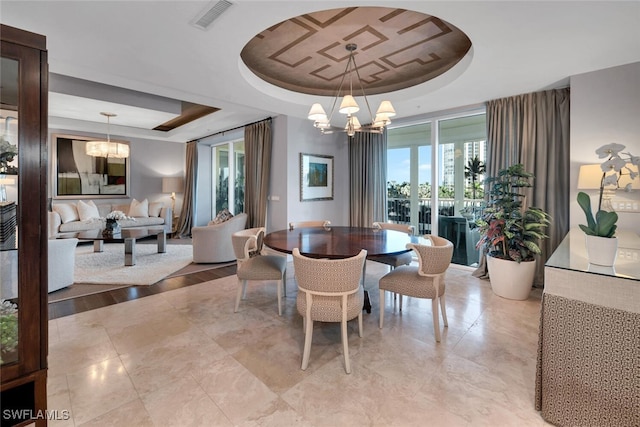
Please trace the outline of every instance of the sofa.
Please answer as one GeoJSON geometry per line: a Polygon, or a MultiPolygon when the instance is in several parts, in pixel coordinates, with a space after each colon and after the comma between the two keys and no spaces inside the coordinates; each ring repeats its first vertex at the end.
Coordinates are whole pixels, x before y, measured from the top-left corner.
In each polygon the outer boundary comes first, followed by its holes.
{"type": "Polygon", "coordinates": [[[104,227],[104,219],[110,212],[119,211],[132,218],[118,221],[122,229],[127,228],[157,226],[163,226],[166,233],[172,233],[172,209],[159,202],[150,202],[146,199],[139,201],[133,198],[130,203],[96,203],[92,201],[62,202],[53,205],[48,218],[48,234],[53,237],[61,233],[77,232],[95,229],[100,229],[104,227]]]}
{"type": "Polygon", "coordinates": [[[232,234],[245,228],[248,217],[246,213],[241,213],[221,222],[214,220],[210,221],[207,226],[200,226],[192,227],[193,263],[217,263],[235,261],[236,259],[232,243],[232,234]]]}

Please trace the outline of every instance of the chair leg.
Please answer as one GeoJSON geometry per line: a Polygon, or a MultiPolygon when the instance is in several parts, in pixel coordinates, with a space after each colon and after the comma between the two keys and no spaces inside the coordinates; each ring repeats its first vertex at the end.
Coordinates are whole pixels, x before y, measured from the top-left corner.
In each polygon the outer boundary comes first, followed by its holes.
{"type": "Polygon", "coordinates": [[[379,294],[379,328],[382,329],[383,327],[384,316],[385,296],[386,291],[382,289],[380,289],[379,294]]]}
{"type": "Polygon", "coordinates": [[[283,290],[284,296],[285,298],[287,294],[286,281],[286,269],[285,272],[283,274],[282,278],[283,286],[283,290]]]}
{"type": "Polygon", "coordinates": [[[242,297],[243,292],[243,288],[247,287],[246,286],[246,281],[241,281],[239,278],[238,283],[237,293],[235,305],[234,312],[238,311],[240,301],[242,297]]]}
{"type": "Polygon", "coordinates": [[[442,315],[444,327],[448,327],[448,323],[446,314],[445,299],[444,295],[442,295],[438,298],[440,299],[440,304],[442,315]]]}
{"type": "Polygon", "coordinates": [[[301,369],[306,370],[308,366],[310,354],[310,349],[312,340],[313,326],[313,319],[305,319],[306,328],[305,333],[305,340],[303,354],[302,364],[301,369]]]}
{"type": "Polygon", "coordinates": [[[351,373],[348,344],[347,326],[347,322],[344,317],[341,323],[341,331],[343,347],[345,366],[345,370],[347,374],[351,373]]]}
{"type": "Polygon", "coordinates": [[[402,311],[403,301],[403,295],[401,294],[399,294],[399,309],[400,313],[402,311]]]}
{"type": "Polygon", "coordinates": [[[277,289],[278,309],[278,313],[280,317],[282,314],[282,297],[283,281],[277,281],[277,289]]]}
{"type": "Polygon", "coordinates": [[[438,303],[437,299],[433,298],[435,299],[432,299],[432,310],[434,329],[435,336],[436,342],[440,342],[441,340],[440,335],[439,324],[438,303]]]}
{"type": "Polygon", "coordinates": [[[363,336],[363,319],[362,312],[360,312],[358,316],[358,317],[359,337],[362,338],[363,336]]]}

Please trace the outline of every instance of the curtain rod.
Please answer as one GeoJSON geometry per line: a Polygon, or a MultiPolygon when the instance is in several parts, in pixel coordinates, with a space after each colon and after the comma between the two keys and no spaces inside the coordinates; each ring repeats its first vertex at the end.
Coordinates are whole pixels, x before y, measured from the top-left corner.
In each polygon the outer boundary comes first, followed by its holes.
{"type": "Polygon", "coordinates": [[[189,141],[190,142],[196,142],[201,140],[207,138],[222,134],[229,132],[259,123],[265,121],[272,121],[272,117],[267,117],[269,118],[259,120],[254,122],[243,125],[238,126],[233,128],[222,131],[217,132],[212,134],[201,137],[195,140],[189,141]]]}

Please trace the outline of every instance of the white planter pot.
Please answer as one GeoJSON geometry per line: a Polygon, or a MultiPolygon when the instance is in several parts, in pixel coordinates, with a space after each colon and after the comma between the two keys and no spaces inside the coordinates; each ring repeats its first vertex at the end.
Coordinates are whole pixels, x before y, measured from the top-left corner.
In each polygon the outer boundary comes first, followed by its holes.
{"type": "Polygon", "coordinates": [[[532,288],[536,267],[536,260],[517,263],[518,262],[487,256],[487,265],[492,289],[495,294],[506,299],[519,300],[527,300],[532,288]]]}
{"type": "Polygon", "coordinates": [[[585,239],[588,262],[596,265],[610,267],[614,265],[617,255],[618,238],[611,238],[587,235],[585,233],[585,239]]]}

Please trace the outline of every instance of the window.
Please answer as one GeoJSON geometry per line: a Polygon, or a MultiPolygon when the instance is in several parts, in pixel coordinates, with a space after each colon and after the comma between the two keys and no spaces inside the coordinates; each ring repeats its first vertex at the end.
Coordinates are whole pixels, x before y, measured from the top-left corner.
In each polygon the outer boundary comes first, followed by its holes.
{"type": "Polygon", "coordinates": [[[216,201],[213,207],[212,217],[215,217],[216,213],[223,209],[228,209],[235,215],[244,211],[245,171],[244,140],[237,140],[212,147],[213,179],[213,195],[212,199],[216,201]]]}
{"type": "Polygon", "coordinates": [[[475,216],[483,196],[482,183],[484,176],[479,172],[486,159],[486,128],[484,111],[473,114],[436,118],[418,124],[388,129],[387,181],[388,195],[388,217],[391,222],[412,224],[420,234],[436,233],[452,241],[456,247],[453,262],[470,266],[479,261],[475,247],[479,235],[473,232],[475,216]]]}

